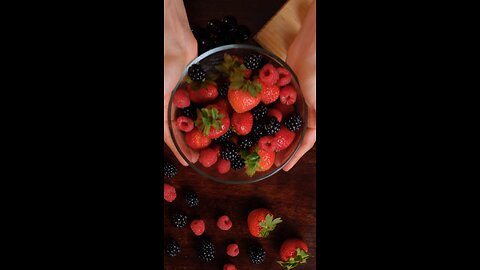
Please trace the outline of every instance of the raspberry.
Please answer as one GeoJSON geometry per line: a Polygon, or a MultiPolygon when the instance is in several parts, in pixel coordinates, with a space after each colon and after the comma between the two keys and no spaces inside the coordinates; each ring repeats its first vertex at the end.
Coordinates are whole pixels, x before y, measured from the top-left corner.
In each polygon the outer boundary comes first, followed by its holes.
{"type": "Polygon", "coordinates": [[[210,167],[217,162],[218,156],[217,151],[213,149],[209,148],[207,148],[200,151],[199,161],[203,166],[207,168],[210,167]]]}
{"type": "Polygon", "coordinates": [[[228,255],[232,257],[236,257],[239,253],[239,249],[237,244],[229,244],[227,247],[227,251],[226,251],[228,255]]]}
{"type": "Polygon", "coordinates": [[[217,224],[218,228],[225,231],[230,229],[232,226],[233,225],[231,220],[230,220],[228,216],[224,215],[218,219],[217,224]]]}
{"type": "Polygon", "coordinates": [[[176,192],[174,187],[166,183],[164,183],[164,200],[168,202],[172,202],[176,197],[176,192]]]}
{"type": "Polygon", "coordinates": [[[275,109],[271,108],[273,109],[269,109],[267,113],[267,116],[271,116],[276,118],[278,122],[281,122],[282,118],[282,114],[279,110],[275,109]]]}
{"type": "Polygon", "coordinates": [[[296,100],[297,94],[295,90],[292,86],[289,85],[282,88],[281,87],[280,94],[280,102],[285,105],[290,105],[294,104],[296,100]]]}
{"type": "Polygon", "coordinates": [[[248,69],[247,68],[244,72],[244,77],[245,79],[249,79],[252,74],[252,70],[248,69]]]}
{"type": "Polygon", "coordinates": [[[190,104],[189,94],[186,90],[182,89],[178,89],[175,93],[173,99],[173,104],[178,108],[184,108],[189,106],[190,104]]]}
{"type": "Polygon", "coordinates": [[[217,155],[217,157],[220,157],[220,153],[221,145],[217,144],[214,144],[211,149],[214,150],[217,155]]]}
{"type": "Polygon", "coordinates": [[[230,166],[230,161],[222,159],[220,159],[219,163],[218,161],[218,165],[217,169],[220,174],[224,174],[228,172],[230,170],[231,164],[230,166]]]}
{"type": "Polygon", "coordinates": [[[282,125],[279,132],[275,134],[274,139],[276,142],[276,152],[281,151],[286,149],[292,143],[294,139],[296,134],[284,126],[282,125]]]}
{"type": "Polygon", "coordinates": [[[287,69],[280,67],[276,69],[279,74],[279,79],[277,83],[280,87],[287,85],[291,82],[292,75],[291,74],[287,69]]]}
{"type": "Polygon", "coordinates": [[[223,268],[223,270],[237,270],[236,266],[232,264],[225,264],[223,268]]]}
{"type": "Polygon", "coordinates": [[[276,150],[276,140],[271,136],[267,136],[260,138],[260,139],[258,143],[259,149],[269,152],[272,152],[276,150]]]}
{"type": "Polygon", "coordinates": [[[282,113],[283,117],[287,117],[289,115],[294,112],[295,109],[294,109],[293,105],[286,105],[279,102],[274,104],[274,108],[278,110],[282,113]]]}
{"type": "Polygon", "coordinates": [[[205,222],[202,220],[193,220],[190,225],[190,227],[193,232],[196,236],[199,236],[203,234],[205,230],[205,222]]]}
{"type": "Polygon", "coordinates": [[[188,117],[184,116],[179,116],[176,121],[176,124],[178,128],[182,131],[187,132],[191,131],[194,127],[194,124],[192,119],[188,117]]]}
{"type": "Polygon", "coordinates": [[[271,64],[267,64],[260,70],[259,74],[259,78],[261,82],[267,85],[273,85],[277,82],[279,78],[279,74],[276,68],[271,64]]]}

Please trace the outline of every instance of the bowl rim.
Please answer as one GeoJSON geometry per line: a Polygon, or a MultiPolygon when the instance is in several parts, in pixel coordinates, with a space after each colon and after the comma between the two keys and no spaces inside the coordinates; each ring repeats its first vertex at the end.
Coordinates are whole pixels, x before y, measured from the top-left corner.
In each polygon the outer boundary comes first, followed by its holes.
{"type": "Polygon", "coordinates": [[[279,166],[269,173],[257,179],[249,180],[224,180],[218,179],[213,176],[206,173],[199,168],[187,158],[179,146],[175,138],[172,126],[173,100],[173,96],[183,82],[183,78],[187,75],[189,67],[216,53],[232,49],[246,49],[254,51],[274,59],[278,62],[292,74],[292,76],[301,90],[301,86],[296,75],[287,63],[272,53],[260,47],[251,45],[241,44],[234,44],[230,45],[226,45],[215,48],[203,53],[191,61],[186,67],[182,73],[175,87],[172,91],[169,101],[168,108],[167,119],[170,135],[177,150],[185,161],[187,162],[188,166],[193,168],[199,174],[216,182],[224,184],[249,184],[262,181],[272,176],[280,171],[294,156],[302,144],[307,129],[308,117],[308,108],[304,98],[302,98],[304,110],[304,123],[300,137],[300,138],[291,155],[279,166]]]}

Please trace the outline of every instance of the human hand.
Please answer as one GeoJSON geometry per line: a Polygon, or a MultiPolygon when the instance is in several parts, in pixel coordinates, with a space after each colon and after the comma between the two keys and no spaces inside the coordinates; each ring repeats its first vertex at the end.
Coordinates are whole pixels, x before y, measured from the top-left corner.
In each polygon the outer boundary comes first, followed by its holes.
{"type": "MultiPolygon", "coordinates": [[[[171,137],[168,127],[168,104],[173,90],[181,76],[184,69],[197,55],[197,42],[190,29],[184,5],[182,0],[165,0],[164,3],[164,141],[171,150],[182,165],[187,166],[188,164],[182,157],[176,148],[171,137]]],[[[198,160],[199,156],[198,152],[190,149],[189,147],[185,147],[185,154],[190,161],[194,163],[198,160]]]]}
{"type": "MultiPolygon", "coordinates": [[[[299,81],[302,93],[308,109],[308,118],[307,129],[301,145],[298,150],[289,162],[285,166],[282,170],[289,171],[305,153],[312,148],[316,141],[316,1],[314,0],[304,20],[300,31],[288,49],[286,62],[290,66],[297,76],[299,81]]],[[[289,156],[285,154],[278,154],[275,161],[275,166],[280,166],[289,156]]]]}

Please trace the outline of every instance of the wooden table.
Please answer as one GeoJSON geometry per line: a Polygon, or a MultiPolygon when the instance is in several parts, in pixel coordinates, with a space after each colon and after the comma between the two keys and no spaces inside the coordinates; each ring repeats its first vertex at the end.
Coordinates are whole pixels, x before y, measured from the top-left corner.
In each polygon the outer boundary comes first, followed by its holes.
{"type": "MultiPolygon", "coordinates": [[[[283,171],[259,183],[243,185],[227,185],[218,183],[201,176],[189,167],[182,167],[168,147],[164,145],[164,157],[168,160],[173,161],[179,169],[179,174],[171,180],[164,179],[177,189],[178,197],[173,203],[164,202],[164,235],[173,237],[178,241],[182,249],[181,254],[175,257],[164,256],[164,269],[171,270],[178,269],[195,270],[223,269],[224,264],[230,262],[236,265],[240,269],[282,269],[276,262],[279,258],[279,249],[282,241],[288,238],[297,237],[302,239],[307,243],[311,257],[306,265],[301,265],[295,269],[316,269],[316,144],[288,173],[283,171]],[[247,245],[252,241],[257,241],[248,233],[247,218],[249,211],[259,207],[266,207],[284,220],[268,238],[258,241],[268,253],[265,260],[261,265],[255,265],[250,262],[246,251],[247,245]],[[215,260],[209,263],[203,263],[198,260],[194,244],[197,237],[193,233],[188,226],[182,229],[175,228],[170,221],[169,213],[176,207],[184,211],[191,217],[204,219],[206,223],[205,235],[211,238],[216,248],[216,255],[215,260]],[[200,199],[199,206],[192,208],[187,207],[183,198],[183,191],[190,188],[197,192],[200,199]],[[233,227],[228,231],[221,231],[216,226],[216,219],[224,214],[228,215],[234,223],[233,227]],[[232,242],[239,243],[240,253],[236,258],[229,257],[225,251],[227,245],[232,242]]],[[[255,0],[238,1],[226,0],[221,1],[205,0],[184,0],[190,24],[205,27],[208,21],[213,18],[221,18],[228,15],[236,16],[239,24],[243,24],[250,28],[252,36],[277,12],[286,1],[282,0],[259,1],[255,0]]]]}

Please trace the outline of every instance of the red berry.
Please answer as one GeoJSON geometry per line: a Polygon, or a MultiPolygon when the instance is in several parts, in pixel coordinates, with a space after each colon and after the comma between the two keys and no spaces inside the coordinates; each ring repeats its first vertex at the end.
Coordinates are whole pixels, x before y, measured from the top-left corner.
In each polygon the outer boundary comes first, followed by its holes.
{"type": "Polygon", "coordinates": [[[274,108],[278,110],[282,113],[282,118],[286,117],[293,113],[295,110],[293,106],[294,105],[286,105],[279,102],[274,104],[274,108]]]}
{"type": "Polygon", "coordinates": [[[216,144],[214,145],[213,145],[211,149],[212,149],[216,152],[217,156],[217,157],[221,157],[220,156],[221,145],[220,144],[216,144]]]}
{"type": "Polygon", "coordinates": [[[261,102],[265,104],[266,105],[270,104],[276,101],[279,97],[280,90],[278,86],[274,85],[270,85],[262,84],[261,97],[261,102]]]}
{"type": "Polygon", "coordinates": [[[185,134],[185,141],[188,146],[192,149],[195,150],[199,150],[205,148],[211,143],[211,139],[206,136],[204,136],[198,129],[194,129],[185,134]]]}
{"type": "Polygon", "coordinates": [[[227,254],[232,257],[236,257],[239,253],[239,249],[237,244],[229,244],[227,247],[227,254]]]}
{"type": "Polygon", "coordinates": [[[190,225],[190,227],[193,232],[196,236],[199,236],[203,234],[205,230],[205,222],[202,220],[193,220],[190,225]]]}
{"type": "Polygon", "coordinates": [[[217,162],[218,156],[217,152],[215,149],[207,148],[200,151],[199,161],[203,166],[207,168],[210,167],[217,162]]]}
{"type": "Polygon", "coordinates": [[[218,163],[217,169],[220,174],[224,174],[228,172],[230,170],[231,166],[231,165],[230,161],[222,159],[220,159],[220,161],[218,163]]]}
{"type": "Polygon", "coordinates": [[[283,125],[281,125],[280,131],[275,134],[274,139],[276,142],[276,152],[287,149],[293,141],[295,137],[296,133],[289,130],[283,125]]]}
{"type": "Polygon", "coordinates": [[[276,109],[272,108],[273,109],[269,109],[267,113],[267,116],[271,116],[276,118],[279,123],[281,123],[282,118],[282,114],[281,111],[280,111],[276,109]]]}
{"type": "Polygon", "coordinates": [[[258,142],[259,149],[269,152],[272,152],[276,150],[276,140],[271,136],[265,136],[261,138],[260,138],[258,142]]]}
{"type": "Polygon", "coordinates": [[[186,90],[182,89],[178,89],[175,93],[173,99],[173,104],[178,108],[184,108],[189,106],[190,105],[190,101],[189,94],[186,90]]]}
{"type": "Polygon", "coordinates": [[[291,82],[291,78],[292,78],[291,74],[287,69],[280,67],[276,69],[278,70],[279,75],[279,79],[277,83],[277,85],[281,87],[287,85],[291,82]]]}
{"type": "Polygon", "coordinates": [[[237,270],[236,266],[232,264],[225,264],[223,268],[223,270],[237,270]]]}
{"type": "Polygon", "coordinates": [[[279,74],[276,68],[271,64],[266,64],[259,72],[259,78],[262,83],[266,85],[273,85],[277,82],[279,78],[279,74]]]}
{"type": "Polygon", "coordinates": [[[176,192],[174,187],[166,183],[164,183],[164,200],[168,202],[172,202],[176,197],[176,192]]]}
{"type": "Polygon", "coordinates": [[[249,79],[252,73],[252,70],[248,69],[247,68],[244,72],[244,78],[249,79]]]}
{"type": "Polygon", "coordinates": [[[207,84],[207,86],[196,90],[191,87],[191,85],[187,85],[187,90],[189,94],[189,97],[191,101],[198,104],[202,104],[210,102],[216,99],[218,95],[218,90],[216,86],[212,84],[207,84]]]}
{"type": "Polygon", "coordinates": [[[179,116],[176,121],[176,124],[178,128],[182,131],[187,132],[191,131],[194,127],[193,121],[189,117],[183,116],[179,116]]]}
{"type": "Polygon", "coordinates": [[[285,105],[290,105],[294,104],[296,100],[297,94],[294,88],[290,85],[289,85],[282,88],[281,87],[280,94],[280,102],[285,105]]]}
{"type": "Polygon", "coordinates": [[[238,136],[237,135],[233,135],[230,139],[230,141],[236,144],[238,144],[238,136]]]}
{"type": "Polygon", "coordinates": [[[231,220],[230,220],[228,216],[224,215],[218,219],[217,224],[218,228],[225,231],[230,229],[231,228],[233,224],[231,220]]]}
{"type": "Polygon", "coordinates": [[[241,135],[245,135],[249,133],[250,133],[251,130],[253,125],[253,116],[251,112],[240,113],[234,112],[232,116],[232,118],[231,123],[237,134],[241,135]]]}

